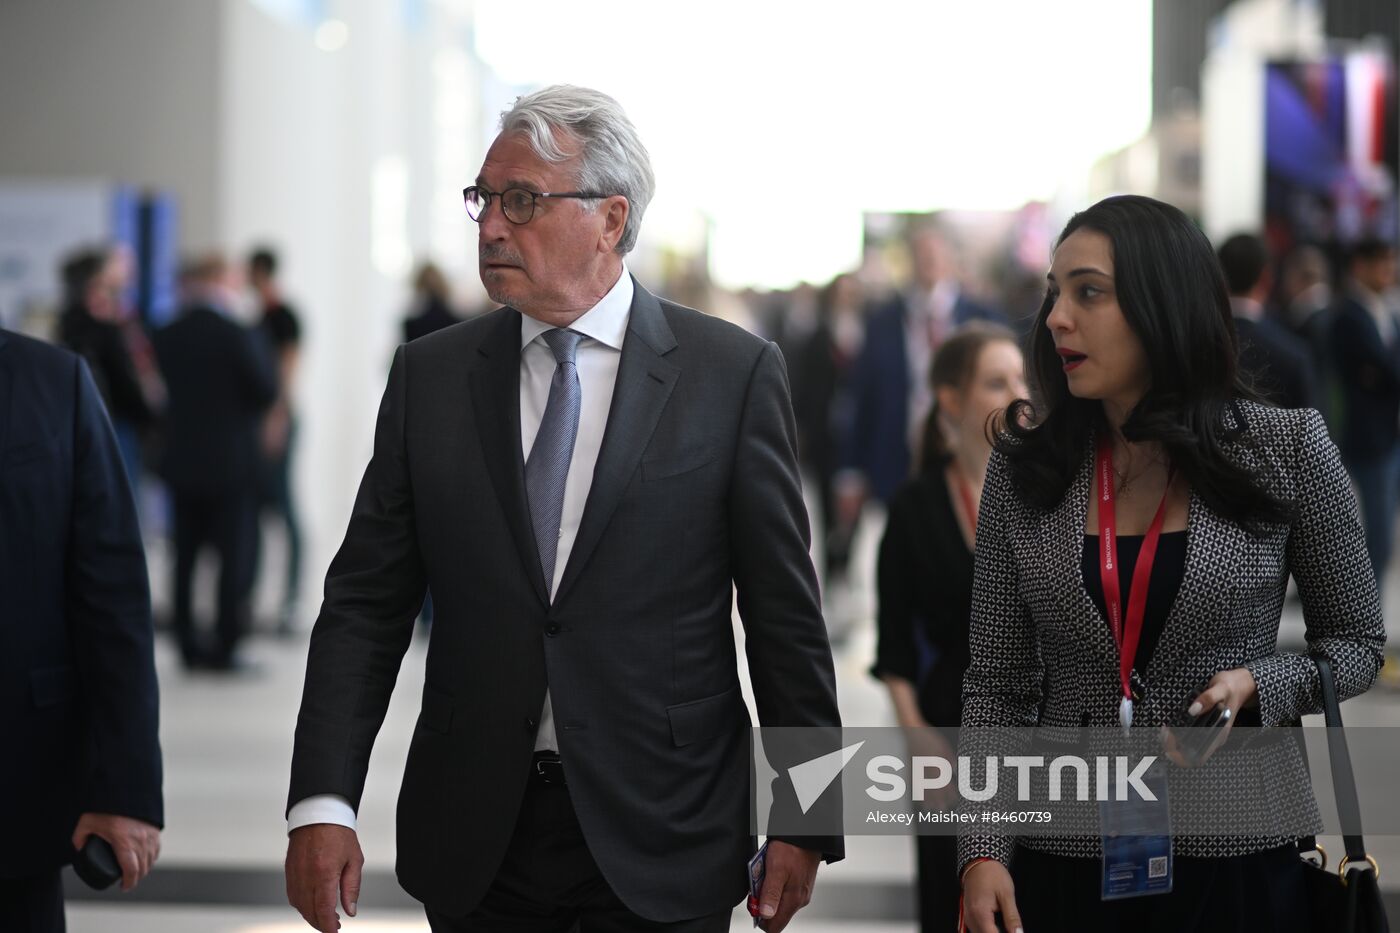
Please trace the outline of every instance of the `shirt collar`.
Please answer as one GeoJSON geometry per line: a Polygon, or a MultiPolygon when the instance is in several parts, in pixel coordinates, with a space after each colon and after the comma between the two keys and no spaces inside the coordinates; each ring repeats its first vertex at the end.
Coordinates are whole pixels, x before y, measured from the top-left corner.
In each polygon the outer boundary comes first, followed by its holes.
{"type": "Polygon", "coordinates": [[[925,289],[916,284],[911,286],[906,296],[906,303],[916,316],[932,315],[943,316],[951,314],[960,297],[960,284],[954,279],[942,279],[930,289],[925,289]]]}
{"type": "MultiPolygon", "coordinates": [[[[615,350],[621,351],[630,316],[630,309],[634,293],[634,285],[625,262],[618,280],[599,302],[572,323],[568,328],[615,350]]],[[[541,334],[554,328],[550,325],[522,313],[521,340],[522,350],[541,334]]]]}

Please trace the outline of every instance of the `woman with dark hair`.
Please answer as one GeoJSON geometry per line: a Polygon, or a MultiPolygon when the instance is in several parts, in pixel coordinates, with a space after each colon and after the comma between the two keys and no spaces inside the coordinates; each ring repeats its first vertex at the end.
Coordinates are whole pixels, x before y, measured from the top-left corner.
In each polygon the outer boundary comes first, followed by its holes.
{"type": "Polygon", "coordinates": [[[149,342],[139,320],[125,316],[120,294],[128,260],[120,248],[83,250],[67,259],[62,268],[65,302],[59,321],[59,342],[87,360],[111,418],[128,480],[135,492],[141,479],[143,436],[154,426],[163,398],[163,389],[149,342]]]}
{"type": "MultiPolygon", "coordinates": [[[[1329,659],[1342,699],[1368,690],[1380,667],[1384,630],[1357,509],[1344,469],[1317,411],[1270,408],[1252,400],[1236,376],[1236,345],[1224,283],[1209,241],[1181,211],[1145,197],[1109,197],[1071,219],[1058,241],[1030,353],[1032,400],[1013,405],[988,468],[979,521],[970,635],[971,663],[963,685],[964,755],[969,727],[1178,727],[1202,711],[1224,708],[1240,723],[1273,728],[1322,709],[1319,679],[1310,655],[1278,651],[1277,634],[1287,579],[1292,574],[1303,602],[1308,652],[1329,659]]],[[[1100,836],[1012,836],[973,831],[960,835],[958,859],[968,930],[991,933],[997,911],[1007,931],[1127,929],[1173,931],[1306,929],[1308,911],[1295,837],[1320,823],[1305,764],[1294,742],[1260,743],[1228,751],[1250,765],[1231,769],[1233,783],[1181,779],[1179,756],[1167,774],[1173,812],[1222,802],[1259,834],[1173,838],[1171,893],[1106,901],[1100,836]]]]}
{"type": "MultiPolygon", "coordinates": [[[[990,423],[1026,392],[1022,353],[1009,329],[972,321],[949,338],[937,351],[930,371],[935,403],[925,424],[917,472],[893,497],[878,560],[878,649],[871,673],[885,682],[899,723],[908,733],[920,752],[952,758],[950,740],[928,726],[956,729],[961,717],[961,681],[968,664],[968,622],[971,602],[977,510],[995,427],[990,423]]],[[[918,866],[918,904],[922,930],[945,933],[955,926],[960,892],[956,872],[956,840],[951,835],[916,835],[918,866]]]]}

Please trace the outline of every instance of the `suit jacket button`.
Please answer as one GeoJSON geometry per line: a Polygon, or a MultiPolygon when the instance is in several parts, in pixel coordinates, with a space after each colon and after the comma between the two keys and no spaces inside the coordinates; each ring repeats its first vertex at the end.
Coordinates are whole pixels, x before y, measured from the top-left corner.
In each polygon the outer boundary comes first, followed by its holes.
{"type": "Polygon", "coordinates": [[[525,727],[527,732],[533,733],[538,725],[535,719],[526,717],[525,722],[525,727]]]}
{"type": "Polygon", "coordinates": [[[557,623],[551,623],[546,627],[545,632],[547,636],[554,637],[558,635],[561,629],[557,623]]]}

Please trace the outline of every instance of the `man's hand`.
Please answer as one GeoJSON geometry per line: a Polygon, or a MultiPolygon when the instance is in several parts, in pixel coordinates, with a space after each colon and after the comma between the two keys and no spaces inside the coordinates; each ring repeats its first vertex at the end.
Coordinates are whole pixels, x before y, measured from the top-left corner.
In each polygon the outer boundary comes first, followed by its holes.
{"type": "Polygon", "coordinates": [[[778,933],[785,928],[797,911],[804,907],[810,902],[821,857],[821,853],[769,839],[765,860],[765,878],[760,897],[760,917],[763,921],[763,928],[770,933],[778,933]]]}
{"type": "Polygon", "coordinates": [[[122,891],[131,890],[148,874],[158,857],[160,850],[160,830],[155,826],[133,818],[113,814],[83,813],[78,821],[72,839],[74,850],[81,850],[90,836],[95,835],[107,841],[112,847],[122,871],[122,891]]]}
{"type": "Polygon", "coordinates": [[[348,916],[356,916],[364,860],[355,830],[337,824],[319,823],[299,827],[290,833],[285,870],[288,901],[311,926],[322,933],[333,933],[341,927],[336,910],[337,895],[348,916]]]}

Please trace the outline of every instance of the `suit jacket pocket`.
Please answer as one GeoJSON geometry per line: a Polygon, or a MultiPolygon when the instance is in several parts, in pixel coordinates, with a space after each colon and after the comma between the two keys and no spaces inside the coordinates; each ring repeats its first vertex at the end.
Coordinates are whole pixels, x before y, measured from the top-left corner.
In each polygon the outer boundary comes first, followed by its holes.
{"type": "Polygon", "coordinates": [[[675,747],[680,747],[707,739],[733,729],[738,722],[738,709],[742,702],[740,687],[737,685],[720,694],[667,707],[675,747]]]}
{"type": "Polygon", "coordinates": [[[673,454],[642,461],[642,474],[644,482],[652,482],[693,472],[713,462],[716,456],[713,450],[699,448],[682,451],[673,454]]]}
{"type": "Polygon", "coordinates": [[[72,669],[69,665],[57,666],[33,670],[30,675],[32,695],[35,708],[43,708],[60,704],[69,700],[73,692],[72,669]]]}
{"type": "Polygon", "coordinates": [[[450,733],[454,710],[454,701],[448,696],[425,683],[419,720],[419,724],[428,730],[444,734],[450,733]]]}

